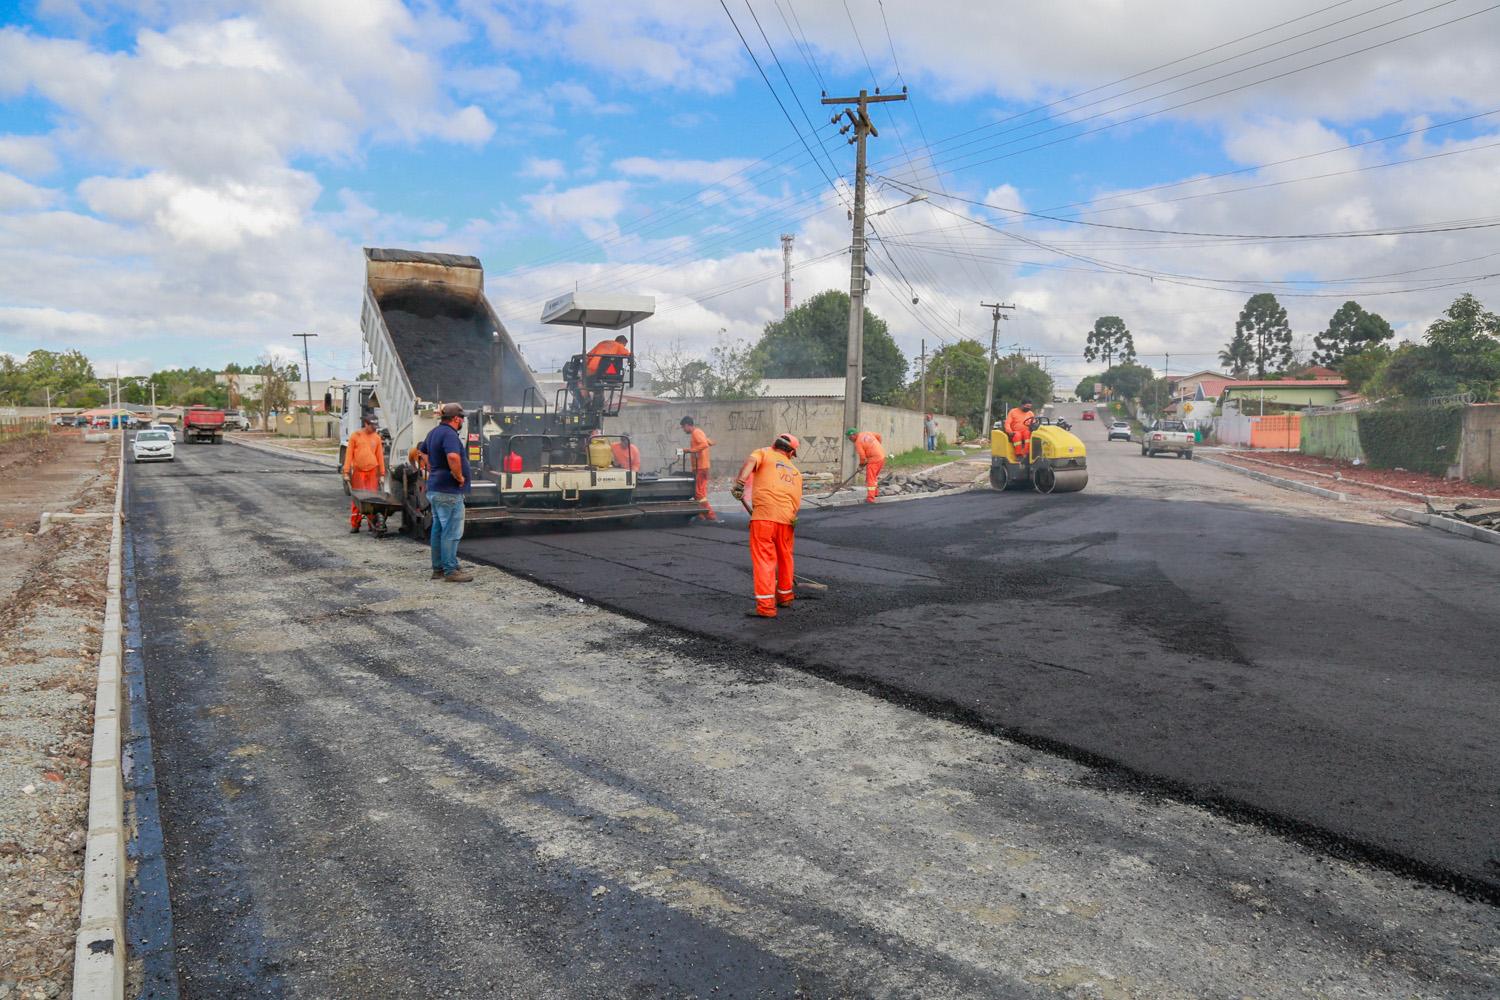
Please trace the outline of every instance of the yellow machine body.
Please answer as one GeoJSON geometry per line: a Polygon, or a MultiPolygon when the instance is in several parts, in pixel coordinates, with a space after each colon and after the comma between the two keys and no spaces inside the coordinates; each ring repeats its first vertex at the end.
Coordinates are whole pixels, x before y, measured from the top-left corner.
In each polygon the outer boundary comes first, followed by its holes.
{"type": "Polygon", "coordinates": [[[993,429],[991,435],[991,484],[997,489],[1015,489],[1028,485],[1045,494],[1081,491],[1087,484],[1086,448],[1080,438],[1060,427],[1045,423],[1032,430],[1029,455],[1017,455],[1008,434],[1003,429],[993,429]]]}

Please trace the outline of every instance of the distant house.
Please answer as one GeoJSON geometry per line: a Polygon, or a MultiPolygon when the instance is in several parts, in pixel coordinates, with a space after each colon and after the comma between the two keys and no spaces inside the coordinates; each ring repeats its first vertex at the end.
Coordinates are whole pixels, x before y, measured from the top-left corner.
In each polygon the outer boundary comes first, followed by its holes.
{"type": "Polygon", "coordinates": [[[1211,370],[1204,370],[1177,377],[1170,377],[1174,399],[1182,399],[1205,398],[1197,396],[1199,387],[1206,384],[1211,387],[1205,394],[1206,398],[1216,399],[1223,384],[1237,380],[1233,376],[1211,370]]]}
{"type": "Polygon", "coordinates": [[[1234,402],[1242,412],[1250,414],[1258,404],[1276,404],[1279,408],[1337,404],[1349,384],[1344,378],[1321,378],[1317,379],[1276,379],[1232,381],[1222,387],[1219,402],[1222,408],[1234,402]]]}

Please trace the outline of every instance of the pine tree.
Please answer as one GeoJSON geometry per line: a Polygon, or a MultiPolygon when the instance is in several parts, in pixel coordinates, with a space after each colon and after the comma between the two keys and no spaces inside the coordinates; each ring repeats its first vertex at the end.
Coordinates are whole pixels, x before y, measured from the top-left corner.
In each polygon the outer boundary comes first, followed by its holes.
{"type": "Polygon", "coordinates": [[[1281,372],[1290,366],[1293,360],[1292,333],[1285,310],[1272,293],[1258,293],[1248,300],[1237,321],[1235,341],[1230,344],[1228,353],[1233,353],[1242,337],[1247,341],[1257,378],[1266,379],[1268,371],[1281,372]]]}
{"type": "Polygon", "coordinates": [[[1352,300],[1346,302],[1331,316],[1327,329],[1315,337],[1314,363],[1332,366],[1337,365],[1347,357],[1380,345],[1394,337],[1389,323],[1376,313],[1367,312],[1356,302],[1352,300]]]}

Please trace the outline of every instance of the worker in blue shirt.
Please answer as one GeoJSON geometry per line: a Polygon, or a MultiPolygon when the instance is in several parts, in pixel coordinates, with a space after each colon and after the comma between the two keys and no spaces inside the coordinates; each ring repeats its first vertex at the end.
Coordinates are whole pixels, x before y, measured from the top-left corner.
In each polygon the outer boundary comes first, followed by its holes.
{"type": "Polygon", "coordinates": [[[421,446],[428,465],[427,494],[433,515],[430,533],[432,579],[442,579],[449,582],[468,582],[473,580],[472,574],[461,570],[456,550],[464,527],[464,495],[469,491],[470,465],[458,431],[464,420],[464,410],[460,403],[446,403],[440,411],[440,423],[427,436],[421,446]]]}

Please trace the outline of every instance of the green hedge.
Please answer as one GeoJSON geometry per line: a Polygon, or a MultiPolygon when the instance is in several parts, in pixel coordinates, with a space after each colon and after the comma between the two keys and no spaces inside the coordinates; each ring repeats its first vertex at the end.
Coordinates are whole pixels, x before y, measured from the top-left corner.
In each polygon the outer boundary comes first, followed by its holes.
{"type": "Polygon", "coordinates": [[[1445,475],[1450,467],[1458,463],[1464,406],[1419,406],[1415,407],[1383,407],[1358,411],[1358,431],[1360,444],[1368,464],[1378,468],[1399,468],[1445,475]]]}

